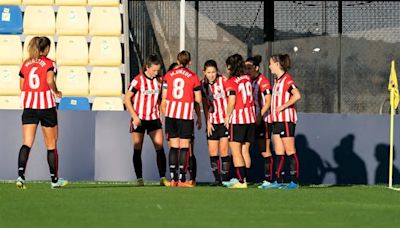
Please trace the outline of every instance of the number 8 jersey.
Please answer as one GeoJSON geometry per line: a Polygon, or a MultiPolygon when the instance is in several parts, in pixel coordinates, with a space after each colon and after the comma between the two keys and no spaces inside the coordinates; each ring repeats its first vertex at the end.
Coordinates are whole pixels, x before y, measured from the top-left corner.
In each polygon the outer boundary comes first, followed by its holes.
{"type": "Polygon", "coordinates": [[[193,110],[194,112],[194,91],[200,91],[201,87],[200,82],[196,74],[189,70],[185,68],[179,68],[170,71],[165,75],[163,85],[163,89],[166,89],[167,93],[166,100],[166,111],[165,116],[169,118],[192,120],[194,119],[193,110]]]}
{"type": "Polygon", "coordinates": [[[56,72],[55,62],[51,60],[44,56],[37,58],[39,59],[28,61],[30,60],[25,61],[22,66],[20,72],[20,77],[24,79],[23,86],[21,92],[21,99],[24,109],[28,108],[33,109],[47,109],[52,108],[56,106],[54,97],[49,86],[47,82],[47,72],[52,71],[56,72]]]}
{"type": "Polygon", "coordinates": [[[231,121],[230,119],[231,124],[250,124],[255,123],[255,110],[252,85],[250,77],[246,75],[235,77],[230,77],[227,81],[225,87],[228,96],[231,94],[235,94],[236,98],[235,108],[234,109],[231,116],[231,121]]]}

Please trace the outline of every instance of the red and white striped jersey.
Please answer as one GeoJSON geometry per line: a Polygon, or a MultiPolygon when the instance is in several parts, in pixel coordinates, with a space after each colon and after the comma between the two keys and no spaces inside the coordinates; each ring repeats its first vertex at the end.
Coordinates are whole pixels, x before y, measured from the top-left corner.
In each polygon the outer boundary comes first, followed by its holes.
{"type": "Polygon", "coordinates": [[[271,108],[272,118],[273,122],[291,122],[296,123],[297,119],[297,115],[294,104],[279,113],[275,113],[276,109],[281,106],[288,102],[292,95],[291,90],[297,87],[295,83],[292,78],[292,76],[286,73],[279,78],[280,79],[275,79],[272,93],[271,108]]]}
{"type": "MultiPolygon", "coordinates": [[[[254,99],[255,101],[255,110],[256,116],[260,113],[265,104],[265,96],[271,94],[271,84],[269,80],[264,74],[259,74],[252,82],[254,99]]],[[[264,115],[264,121],[268,123],[272,123],[272,119],[270,115],[270,108],[264,115]]]]}
{"type": "Polygon", "coordinates": [[[45,56],[41,56],[36,60],[28,61],[28,60],[24,62],[20,70],[20,77],[24,79],[23,86],[21,92],[21,101],[23,105],[23,108],[38,109],[47,109],[52,108],[56,106],[54,96],[47,82],[47,72],[52,71],[56,72],[56,66],[55,62],[45,56]]]}
{"type": "Polygon", "coordinates": [[[163,89],[167,89],[166,104],[166,111],[165,116],[170,118],[192,120],[194,119],[194,91],[200,91],[201,87],[200,82],[196,74],[186,68],[178,68],[167,72],[164,78],[163,89]]]}
{"type": "Polygon", "coordinates": [[[134,93],[132,100],[133,107],[138,116],[142,120],[155,120],[160,118],[160,112],[159,101],[161,89],[161,83],[158,81],[160,77],[149,78],[143,73],[141,73],[135,76],[130,85],[129,90],[134,93]]]}
{"type": "Polygon", "coordinates": [[[224,87],[226,80],[223,76],[218,76],[214,83],[210,84],[207,80],[203,79],[202,82],[202,86],[203,98],[205,98],[210,108],[209,107],[208,121],[212,124],[220,124],[224,123],[224,120],[226,116],[227,104],[227,99],[224,87]]]}
{"type": "Polygon", "coordinates": [[[228,95],[232,92],[234,92],[236,96],[236,100],[235,107],[232,113],[230,120],[231,124],[250,124],[255,123],[255,112],[253,92],[250,76],[246,75],[242,75],[244,76],[231,77],[226,81],[226,85],[225,89],[228,95]]]}

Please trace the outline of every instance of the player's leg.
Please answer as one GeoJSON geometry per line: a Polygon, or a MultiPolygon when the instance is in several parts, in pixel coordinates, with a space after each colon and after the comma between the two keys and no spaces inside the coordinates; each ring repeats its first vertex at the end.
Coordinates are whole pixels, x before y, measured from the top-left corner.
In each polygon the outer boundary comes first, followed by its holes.
{"type": "Polygon", "coordinates": [[[194,135],[193,135],[190,142],[189,151],[189,160],[188,169],[190,178],[189,183],[189,184],[194,185],[196,184],[195,179],[196,181],[197,171],[197,162],[196,157],[194,151],[194,135]]]}
{"type": "Polygon", "coordinates": [[[183,187],[195,187],[186,181],[186,173],[188,169],[189,160],[190,154],[189,156],[190,139],[190,135],[189,137],[183,138],[179,138],[179,148],[180,146],[179,155],[179,179],[178,186],[183,187]]]}
{"type": "Polygon", "coordinates": [[[275,170],[276,178],[279,185],[283,182],[284,170],[285,150],[281,136],[284,132],[284,128],[282,123],[278,122],[273,124],[273,134],[272,138],[276,155],[276,159],[275,163],[276,171],[275,170]]]}
{"type": "Polygon", "coordinates": [[[222,181],[228,181],[229,179],[230,162],[229,153],[228,155],[229,147],[228,142],[228,137],[221,137],[219,141],[219,150],[222,164],[221,169],[221,177],[222,181]]]}
{"type": "Polygon", "coordinates": [[[238,178],[238,182],[233,181],[230,186],[229,184],[227,187],[232,188],[247,188],[246,179],[246,165],[244,157],[243,159],[242,149],[243,143],[239,142],[231,141],[230,143],[229,141],[229,146],[232,152],[233,162],[233,166],[234,164],[236,174],[238,178]]]}
{"type": "Polygon", "coordinates": [[[242,146],[242,150],[241,150],[243,158],[244,158],[246,169],[246,175],[247,177],[250,172],[251,164],[250,147],[253,142],[254,142],[255,134],[255,125],[253,124],[247,124],[243,125],[245,135],[243,136],[242,141],[243,142],[242,146]]]}
{"type": "Polygon", "coordinates": [[[169,154],[169,161],[170,179],[171,181],[170,186],[173,187],[177,185],[178,179],[179,156],[179,141],[177,129],[177,119],[165,117],[165,133],[168,137],[169,147],[170,145],[169,154]]]}
{"type": "Polygon", "coordinates": [[[42,131],[47,149],[47,156],[51,179],[51,187],[54,188],[64,187],[68,182],[58,176],[58,166],[59,160],[57,148],[58,136],[58,127],[57,112],[55,108],[50,108],[52,109],[38,110],[38,111],[42,128],[42,131]]]}
{"type": "Polygon", "coordinates": [[[179,140],[179,179],[178,186],[183,187],[194,187],[193,185],[188,182],[186,182],[186,173],[188,169],[190,154],[189,155],[190,142],[193,135],[194,129],[194,125],[193,120],[185,120],[179,119],[177,122],[177,128],[179,140]]]}
{"type": "Polygon", "coordinates": [[[219,185],[220,181],[221,183],[220,170],[220,159],[218,155],[219,142],[218,140],[210,139],[208,141],[208,147],[210,160],[211,168],[212,171],[215,179],[215,182],[211,185],[219,185]]]}
{"type": "Polygon", "coordinates": [[[25,176],[26,168],[30,153],[30,151],[33,145],[36,133],[37,128],[37,124],[24,124],[23,127],[23,144],[20,149],[19,151],[18,160],[18,176],[16,184],[18,188],[22,189],[26,189],[25,180],[25,176]]]}
{"type": "Polygon", "coordinates": [[[132,158],[134,169],[136,176],[137,180],[137,184],[140,186],[144,186],[143,176],[142,169],[142,157],[141,159],[143,141],[144,137],[144,132],[141,132],[138,128],[144,126],[139,126],[135,131],[131,133],[131,136],[134,147],[133,156],[132,158]]]}
{"type": "Polygon", "coordinates": [[[270,147],[271,143],[272,130],[272,126],[271,125],[266,123],[265,125],[266,127],[266,135],[265,140],[259,140],[259,143],[265,142],[264,147],[261,147],[262,145],[259,147],[264,149],[262,153],[261,153],[264,160],[264,168],[265,174],[264,176],[265,178],[263,182],[259,187],[260,188],[267,188],[271,187],[270,185],[275,182],[274,169],[274,162],[272,154],[270,147]]]}
{"type": "Polygon", "coordinates": [[[289,160],[289,164],[290,170],[291,181],[287,187],[285,188],[290,189],[297,188],[298,183],[299,171],[299,165],[298,158],[296,153],[295,142],[294,133],[295,125],[292,123],[285,123],[286,133],[282,139],[286,154],[289,160]]]}
{"type": "Polygon", "coordinates": [[[160,124],[160,128],[157,129],[150,132],[149,135],[153,143],[154,147],[156,151],[157,166],[159,171],[160,180],[160,184],[164,186],[169,186],[169,182],[167,180],[165,176],[166,172],[166,158],[165,153],[163,147],[163,136],[161,126],[161,122],[160,124]]]}

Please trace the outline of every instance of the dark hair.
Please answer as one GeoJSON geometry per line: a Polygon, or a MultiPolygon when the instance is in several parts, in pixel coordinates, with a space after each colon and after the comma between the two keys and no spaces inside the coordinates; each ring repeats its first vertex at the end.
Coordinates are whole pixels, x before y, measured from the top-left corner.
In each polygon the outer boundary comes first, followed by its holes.
{"type": "Polygon", "coordinates": [[[146,68],[146,67],[150,67],[152,65],[161,65],[161,59],[157,56],[159,55],[152,54],[148,56],[144,62],[143,67],[144,71],[146,68]]]}
{"type": "Polygon", "coordinates": [[[244,63],[245,63],[242,56],[239,54],[235,54],[230,56],[226,59],[226,65],[230,72],[230,76],[239,76],[244,75],[244,63]]]}
{"type": "Polygon", "coordinates": [[[207,60],[204,64],[204,66],[203,70],[205,71],[207,67],[214,67],[217,71],[218,73],[218,69],[216,61],[212,59],[209,59],[211,60],[207,60]]]}
{"type": "Polygon", "coordinates": [[[32,39],[29,43],[28,48],[29,56],[29,60],[37,59],[40,57],[40,53],[45,51],[47,47],[50,47],[51,43],[50,39],[46,37],[42,36],[41,37],[37,36],[33,38],[32,39]]]}
{"type": "Polygon", "coordinates": [[[189,52],[185,50],[184,50],[180,52],[177,57],[177,60],[180,65],[182,65],[182,67],[186,67],[190,62],[191,60],[191,56],[189,52]]]}
{"type": "Polygon", "coordinates": [[[259,67],[262,60],[262,56],[260,55],[257,55],[247,58],[245,62],[251,62],[254,66],[259,67]]]}
{"type": "Polygon", "coordinates": [[[290,58],[288,54],[275,54],[277,55],[272,55],[271,58],[274,62],[279,62],[279,63],[281,67],[284,71],[288,71],[291,67],[291,62],[290,58]]]}
{"type": "Polygon", "coordinates": [[[167,71],[170,71],[174,69],[178,66],[178,63],[174,62],[169,66],[169,67],[167,71]]]}

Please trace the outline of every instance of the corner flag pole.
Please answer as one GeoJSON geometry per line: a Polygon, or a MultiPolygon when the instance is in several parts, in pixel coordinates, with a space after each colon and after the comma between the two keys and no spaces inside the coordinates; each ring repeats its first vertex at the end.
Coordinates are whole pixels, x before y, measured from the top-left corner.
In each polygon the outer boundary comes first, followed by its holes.
{"type": "Polygon", "coordinates": [[[397,107],[398,107],[399,101],[399,93],[397,79],[395,68],[395,63],[393,60],[391,63],[391,70],[389,82],[388,89],[390,92],[390,105],[391,109],[390,118],[390,148],[389,169],[389,188],[392,188],[393,168],[394,139],[394,117],[395,113],[394,112],[397,107]]]}

